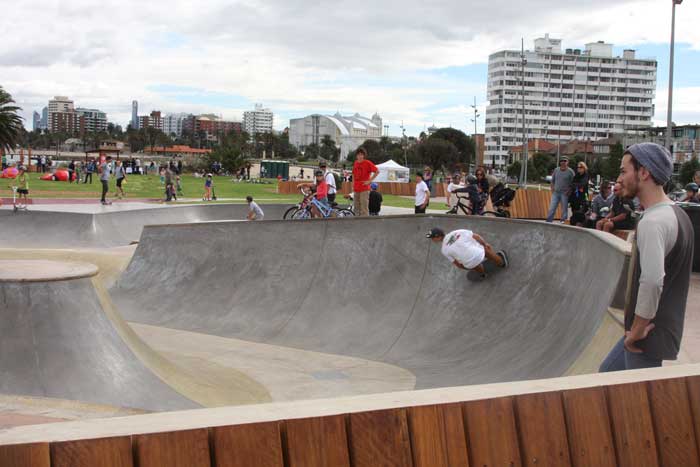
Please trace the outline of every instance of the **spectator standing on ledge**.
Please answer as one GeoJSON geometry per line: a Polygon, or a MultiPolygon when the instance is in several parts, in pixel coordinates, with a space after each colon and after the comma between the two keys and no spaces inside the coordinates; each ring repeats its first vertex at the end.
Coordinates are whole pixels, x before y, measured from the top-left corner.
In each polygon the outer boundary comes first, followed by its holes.
{"type": "Polygon", "coordinates": [[[372,182],[370,186],[371,190],[369,194],[369,216],[378,216],[381,210],[381,205],[383,201],[383,197],[381,193],[378,192],[378,184],[373,182],[372,182]]]}
{"type": "Polygon", "coordinates": [[[583,226],[585,222],[585,214],[589,205],[589,184],[590,178],[587,165],[583,162],[579,162],[577,165],[577,170],[572,182],[572,193],[569,200],[572,212],[571,225],[583,226]]]}
{"type": "Polygon", "coordinates": [[[354,196],[354,210],[356,216],[369,216],[369,199],[370,183],[378,176],[379,171],[375,164],[366,159],[367,155],[367,150],[361,146],[356,150],[356,159],[353,166],[352,176],[354,196]]]}
{"type": "Polygon", "coordinates": [[[106,196],[108,192],[109,187],[109,183],[112,169],[111,164],[112,159],[111,156],[107,156],[105,162],[100,165],[100,179],[102,186],[101,204],[106,205],[112,204],[106,200],[106,196]]]}
{"type": "Polygon", "coordinates": [[[562,214],[561,222],[565,223],[568,218],[568,198],[572,191],[572,187],[573,179],[575,175],[573,170],[568,165],[568,158],[562,157],[560,160],[559,168],[553,171],[551,184],[552,198],[547,217],[547,222],[552,223],[558,205],[561,206],[562,214]]]}
{"type": "Polygon", "coordinates": [[[430,197],[430,191],[428,187],[423,178],[424,174],[419,171],[416,175],[415,202],[415,214],[424,214],[429,203],[430,197]]]}
{"type": "Polygon", "coordinates": [[[675,360],[680,350],[691,273],[694,244],[694,233],[692,224],[687,214],[667,197],[662,187],[670,180],[673,166],[670,154],[666,148],[654,143],[641,143],[629,147],[623,156],[620,175],[618,179],[624,197],[628,199],[638,197],[644,210],[638,225],[631,259],[632,276],[630,300],[625,309],[625,333],[601,365],[600,372],[660,367],[664,360],[675,360]]]}

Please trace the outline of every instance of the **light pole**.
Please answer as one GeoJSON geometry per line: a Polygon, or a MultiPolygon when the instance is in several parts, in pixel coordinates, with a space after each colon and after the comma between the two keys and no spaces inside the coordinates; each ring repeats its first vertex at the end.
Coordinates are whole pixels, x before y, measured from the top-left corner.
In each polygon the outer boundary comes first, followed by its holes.
{"type": "Polygon", "coordinates": [[[672,13],[671,36],[670,51],[669,74],[668,106],[667,113],[667,124],[665,145],[671,152],[672,130],[672,110],[673,88],[674,58],[675,34],[675,17],[676,5],[680,5],[683,0],[672,0],[672,13]]]}
{"type": "MultiPolygon", "coordinates": [[[[474,131],[473,135],[474,145],[474,153],[476,161],[478,161],[478,154],[477,131],[477,120],[480,115],[477,108],[476,101],[476,97],[474,97],[474,104],[471,106],[474,112],[474,118],[471,120],[474,124],[474,131]]],[[[470,165],[471,165],[468,159],[468,171],[471,169],[470,165]]]]}
{"type": "Polygon", "coordinates": [[[400,127],[402,131],[402,144],[404,151],[404,162],[406,167],[408,167],[407,160],[407,143],[405,129],[404,125],[402,120],[402,122],[400,127]]]}
{"type": "Polygon", "coordinates": [[[527,185],[527,170],[529,150],[528,149],[528,138],[526,126],[525,94],[525,65],[528,63],[525,57],[524,44],[524,37],[521,41],[521,77],[522,111],[522,127],[523,141],[522,150],[523,148],[521,163],[520,186],[526,189],[527,185]]]}

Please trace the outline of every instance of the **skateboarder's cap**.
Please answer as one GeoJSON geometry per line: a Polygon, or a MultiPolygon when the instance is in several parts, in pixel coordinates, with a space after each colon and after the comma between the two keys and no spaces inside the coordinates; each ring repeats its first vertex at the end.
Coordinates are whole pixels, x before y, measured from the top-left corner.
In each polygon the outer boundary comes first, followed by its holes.
{"type": "Polygon", "coordinates": [[[444,231],[440,228],[434,227],[426,234],[426,238],[431,238],[444,237],[445,235],[444,231]]]}

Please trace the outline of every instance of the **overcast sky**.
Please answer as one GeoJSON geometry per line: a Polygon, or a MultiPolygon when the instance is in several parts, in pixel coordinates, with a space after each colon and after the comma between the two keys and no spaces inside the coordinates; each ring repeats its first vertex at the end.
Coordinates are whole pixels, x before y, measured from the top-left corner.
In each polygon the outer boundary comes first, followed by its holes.
{"type": "MultiPolygon", "coordinates": [[[[617,53],[623,48],[637,48],[638,55],[659,59],[659,91],[655,100],[659,124],[666,119],[671,0],[569,0],[473,1],[355,0],[350,2],[298,0],[209,0],[205,2],[182,1],[80,0],[0,0],[3,30],[0,46],[0,84],[16,98],[31,129],[31,111],[41,109],[53,95],[68,95],[80,106],[106,110],[109,120],[125,125],[130,119],[131,100],[139,100],[141,115],[156,109],[166,112],[210,112],[237,120],[258,101],[275,111],[275,127],[282,130],[292,118],[314,113],[379,113],[396,136],[403,120],[411,135],[432,124],[474,131],[467,112],[475,97],[482,113],[478,127],[483,131],[488,55],[502,48],[519,48],[522,36],[530,49],[534,39],[547,33],[563,39],[565,48],[583,47],[584,43],[602,40],[615,44],[617,53]]],[[[674,122],[700,124],[700,1],[688,0],[678,7],[674,122]]]]}

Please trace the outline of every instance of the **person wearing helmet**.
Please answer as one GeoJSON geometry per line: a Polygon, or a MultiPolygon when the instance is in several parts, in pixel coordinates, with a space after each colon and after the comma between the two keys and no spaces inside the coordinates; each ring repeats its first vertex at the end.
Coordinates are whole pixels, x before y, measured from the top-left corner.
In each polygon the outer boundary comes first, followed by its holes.
{"type": "Polygon", "coordinates": [[[382,194],[378,192],[378,185],[375,181],[370,184],[369,203],[369,216],[378,216],[380,212],[383,199],[382,194]]]}
{"type": "Polygon", "coordinates": [[[695,203],[700,204],[700,197],[698,193],[700,188],[696,183],[693,182],[688,184],[685,186],[686,194],[682,200],[682,202],[691,203],[695,203]]]}
{"type": "Polygon", "coordinates": [[[434,227],[426,234],[426,238],[430,239],[433,243],[442,243],[441,253],[456,267],[463,270],[472,270],[480,273],[482,278],[486,278],[487,274],[484,265],[486,260],[493,262],[499,267],[504,268],[508,267],[508,258],[504,250],[497,251],[479,235],[469,230],[463,229],[450,232],[446,234],[441,228],[434,227]]]}
{"type": "MultiPolygon", "coordinates": [[[[315,183],[301,183],[297,185],[297,188],[309,188],[314,191],[316,200],[325,207],[329,207],[328,194],[328,184],[325,179],[325,173],[321,170],[316,170],[314,173],[315,179],[315,183]]],[[[313,217],[323,217],[320,211],[312,204],[311,209],[313,217]]]]}

